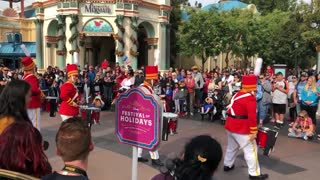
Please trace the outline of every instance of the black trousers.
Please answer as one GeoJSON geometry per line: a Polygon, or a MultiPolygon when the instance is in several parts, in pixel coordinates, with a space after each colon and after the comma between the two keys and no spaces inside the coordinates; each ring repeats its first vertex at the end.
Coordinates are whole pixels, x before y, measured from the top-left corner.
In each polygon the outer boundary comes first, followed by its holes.
{"type": "Polygon", "coordinates": [[[303,105],[302,103],[301,108],[301,109],[307,111],[307,112],[309,116],[312,120],[313,123],[316,127],[316,114],[318,106],[317,105],[315,106],[311,106],[303,105]]]}

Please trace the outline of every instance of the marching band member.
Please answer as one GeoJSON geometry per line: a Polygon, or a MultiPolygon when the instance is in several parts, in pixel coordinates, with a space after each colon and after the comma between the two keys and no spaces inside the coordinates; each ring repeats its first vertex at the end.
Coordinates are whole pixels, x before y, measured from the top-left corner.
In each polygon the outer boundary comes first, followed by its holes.
{"type": "MultiPolygon", "coordinates": [[[[148,66],[146,68],[146,78],[144,82],[137,87],[148,89],[147,90],[147,92],[151,94],[154,94],[154,92],[152,89],[153,79],[157,79],[158,77],[157,68],[148,66]]],[[[149,153],[151,157],[152,161],[152,165],[161,166],[163,166],[163,164],[159,158],[159,155],[158,150],[154,150],[156,151],[149,151],[149,153]]],[[[142,148],[138,148],[138,161],[141,162],[146,162],[149,160],[147,159],[142,157],[142,148]]]]}
{"type": "Polygon", "coordinates": [[[229,171],[234,169],[234,163],[237,156],[237,152],[242,149],[243,150],[245,159],[247,163],[249,176],[250,179],[267,179],[269,174],[261,174],[258,159],[257,149],[257,145],[255,139],[257,135],[257,130],[256,103],[255,91],[257,90],[257,77],[254,75],[250,75],[248,76],[243,76],[242,80],[242,87],[240,91],[235,94],[232,98],[227,111],[228,118],[227,116],[225,127],[227,131],[228,142],[225,156],[224,161],[224,171],[229,171]]]}
{"type": "Polygon", "coordinates": [[[30,84],[31,88],[32,97],[27,109],[28,114],[29,118],[34,126],[35,127],[40,131],[40,123],[41,119],[40,117],[41,97],[44,96],[44,95],[40,89],[39,82],[39,81],[35,74],[35,65],[34,61],[29,57],[31,56],[27,56],[22,59],[22,63],[24,67],[24,76],[21,78],[25,81],[30,84]]]}
{"type": "Polygon", "coordinates": [[[59,110],[60,116],[61,114],[62,121],[64,121],[69,118],[77,116],[79,112],[79,106],[78,102],[79,96],[77,88],[75,85],[78,79],[78,69],[76,64],[69,64],[71,65],[67,65],[67,75],[68,79],[66,83],[63,84],[60,88],[60,97],[62,101],[59,110]]]}
{"type": "MultiPolygon", "coordinates": [[[[154,150],[156,151],[149,151],[150,156],[152,160],[152,165],[161,166],[163,166],[163,164],[159,158],[159,155],[158,150],[154,150]]],[[[152,84],[150,79],[148,79],[144,81],[139,87],[143,87],[147,89],[150,94],[154,94],[153,89],[152,91],[152,87],[151,83],[152,84]]],[[[138,161],[141,162],[148,162],[148,159],[142,157],[142,150],[143,150],[142,148],[138,148],[138,161]]]]}

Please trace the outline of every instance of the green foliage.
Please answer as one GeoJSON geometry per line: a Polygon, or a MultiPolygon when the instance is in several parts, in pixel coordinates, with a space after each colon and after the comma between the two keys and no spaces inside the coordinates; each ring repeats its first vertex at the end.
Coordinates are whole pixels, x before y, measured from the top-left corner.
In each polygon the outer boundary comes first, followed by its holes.
{"type": "Polygon", "coordinates": [[[249,4],[255,4],[259,12],[263,15],[269,14],[270,13],[277,9],[278,10],[284,11],[288,11],[289,10],[291,5],[297,1],[295,0],[242,0],[242,2],[249,4]]]}
{"type": "Polygon", "coordinates": [[[213,9],[209,11],[189,10],[189,19],[181,24],[179,30],[180,37],[178,42],[180,49],[182,55],[201,57],[203,65],[210,56],[214,56],[222,52],[227,55],[225,59],[227,66],[231,53],[242,59],[242,66],[247,68],[248,58],[258,56],[263,58],[265,64],[280,63],[286,64],[290,67],[295,67],[296,65],[307,66],[315,64],[315,45],[320,44],[320,9],[316,7],[303,3],[297,4],[295,0],[287,1],[270,1],[256,1],[261,8],[263,2],[267,8],[260,14],[255,14],[248,10],[241,10],[237,9],[227,12],[219,12],[213,9]],[[311,24],[316,24],[316,27],[312,27],[311,24]]]}
{"type": "Polygon", "coordinates": [[[180,29],[180,34],[179,45],[181,49],[181,54],[190,56],[195,55],[202,58],[202,64],[204,64],[208,57],[213,56],[220,53],[221,49],[220,39],[220,35],[221,31],[219,31],[223,22],[220,16],[220,14],[207,11],[194,11],[191,15],[189,20],[183,23],[180,29]]]}
{"type": "Polygon", "coordinates": [[[177,55],[177,54],[179,51],[179,47],[177,43],[178,35],[178,29],[181,24],[181,17],[182,11],[181,13],[180,5],[187,3],[187,0],[171,0],[172,12],[171,10],[170,17],[170,55],[171,53],[170,61],[171,63],[169,64],[174,64],[174,61],[173,61],[177,55]]]}

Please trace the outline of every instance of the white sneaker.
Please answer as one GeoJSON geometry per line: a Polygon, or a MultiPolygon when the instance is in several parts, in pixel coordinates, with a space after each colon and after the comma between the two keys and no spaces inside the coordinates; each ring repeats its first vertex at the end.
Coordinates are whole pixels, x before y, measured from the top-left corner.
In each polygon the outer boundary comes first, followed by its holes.
{"type": "Polygon", "coordinates": [[[306,134],[303,138],[304,140],[308,140],[308,136],[306,134]]]}
{"type": "Polygon", "coordinates": [[[191,111],[190,115],[193,116],[194,115],[191,111]]]}

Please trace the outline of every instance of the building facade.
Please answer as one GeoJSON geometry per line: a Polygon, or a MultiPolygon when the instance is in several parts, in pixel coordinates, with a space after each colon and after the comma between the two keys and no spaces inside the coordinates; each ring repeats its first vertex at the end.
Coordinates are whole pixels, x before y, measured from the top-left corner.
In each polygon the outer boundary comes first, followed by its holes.
{"type": "Polygon", "coordinates": [[[9,8],[4,10],[0,16],[0,64],[3,64],[9,68],[14,69],[20,67],[20,59],[25,56],[23,51],[20,46],[24,44],[30,53],[31,57],[35,57],[36,56],[35,52],[36,48],[35,41],[35,25],[33,19],[19,18],[18,13],[14,10],[9,8]]]}
{"type": "Polygon", "coordinates": [[[130,65],[135,69],[141,66],[148,65],[158,65],[160,70],[167,69],[169,65],[168,60],[170,55],[168,46],[170,35],[168,27],[169,21],[169,16],[171,9],[169,0],[75,0],[40,0],[33,3],[36,13],[36,40],[38,49],[36,60],[38,67],[43,68],[49,65],[56,65],[63,69],[67,63],[71,63],[97,65],[105,59],[109,60],[111,64],[117,62],[120,64],[130,65]]]}

